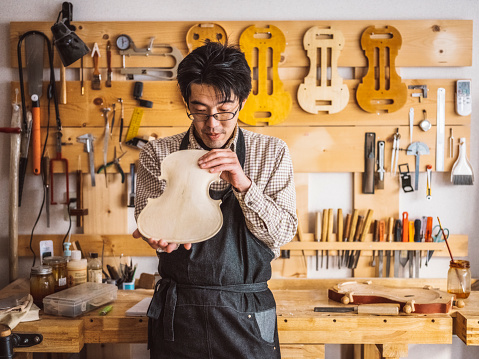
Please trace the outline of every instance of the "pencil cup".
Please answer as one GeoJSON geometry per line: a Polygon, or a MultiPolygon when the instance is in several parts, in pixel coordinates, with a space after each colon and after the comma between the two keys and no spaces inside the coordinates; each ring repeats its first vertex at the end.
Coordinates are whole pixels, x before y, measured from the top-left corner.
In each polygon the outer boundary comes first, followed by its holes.
{"type": "Polygon", "coordinates": [[[132,282],[126,282],[122,283],[123,289],[124,290],[134,290],[135,288],[135,283],[134,281],[132,282]]]}

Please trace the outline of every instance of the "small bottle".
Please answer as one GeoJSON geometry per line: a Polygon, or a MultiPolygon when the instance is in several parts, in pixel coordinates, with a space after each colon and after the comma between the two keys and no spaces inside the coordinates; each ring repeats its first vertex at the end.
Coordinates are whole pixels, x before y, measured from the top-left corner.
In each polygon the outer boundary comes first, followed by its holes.
{"type": "Polygon", "coordinates": [[[67,278],[68,274],[67,267],[67,261],[65,257],[59,256],[50,256],[43,259],[44,264],[50,266],[52,269],[52,273],[55,280],[55,292],[57,292],[67,288],[67,278]]]}
{"type": "Polygon", "coordinates": [[[67,263],[68,261],[69,263],[71,256],[71,249],[70,251],[71,242],[65,242],[63,243],[64,247],[64,251],[63,255],[65,258],[67,263]]]}
{"type": "Polygon", "coordinates": [[[68,287],[73,287],[82,283],[86,283],[87,279],[87,259],[81,259],[81,251],[77,250],[71,250],[71,260],[67,263],[68,275],[68,287]]]}
{"type": "Polygon", "coordinates": [[[52,268],[44,265],[42,266],[31,267],[30,282],[30,294],[32,295],[34,303],[40,308],[43,308],[43,298],[49,295],[54,293],[55,285],[55,281],[52,272],[52,268]]]}
{"type": "Polygon", "coordinates": [[[91,259],[88,262],[88,282],[102,283],[102,265],[101,261],[98,257],[98,253],[91,253],[90,256],[91,259]]]}
{"type": "Polygon", "coordinates": [[[471,281],[470,262],[466,260],[451,260],[447,278],[447,289],[448,293],[454,294],[457,299],[464,299],[469,297],[471,290],[471,281]]]}

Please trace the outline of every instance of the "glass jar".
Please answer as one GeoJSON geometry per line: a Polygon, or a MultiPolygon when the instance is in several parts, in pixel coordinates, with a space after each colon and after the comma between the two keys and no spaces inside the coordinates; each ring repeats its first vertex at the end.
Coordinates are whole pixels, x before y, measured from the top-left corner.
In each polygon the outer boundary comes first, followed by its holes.
{"type": "Polygon", "coordinates": [[[57,292],[67,288],[67,278],[68,274],[67,269],[67,261],[65,257],[59,256],[53,256],[43,258],[43,263],[51,267],[53,276],[55,280],[55,292],[57,292]]]}
{"type": "Polygon", "coordinates": [[[470,262],[466,260],[451,260],[447,278],[447,289],[448,293],[455,295],[457,299],[463,299],[467,298],[470,294],[471,290],[471,281],[470,262]]]}
{"type": "Polygon", "coordinates": [[[87,264],[88,276],[88,282],[102,283],[102,263],[100,259],[98,257],[98,253],[91,253],[90,256],[91,257],[87,264]]]}
{"type": "Polygon", "coordinates": [[[31,267],[30,282],[30,294],[32,295],[34,303],[39,307],[43,309],[43,298],[46,296],[54,293],[55,281],[52,272],[52,268],[44,265],[42,266],[31,267]]]}

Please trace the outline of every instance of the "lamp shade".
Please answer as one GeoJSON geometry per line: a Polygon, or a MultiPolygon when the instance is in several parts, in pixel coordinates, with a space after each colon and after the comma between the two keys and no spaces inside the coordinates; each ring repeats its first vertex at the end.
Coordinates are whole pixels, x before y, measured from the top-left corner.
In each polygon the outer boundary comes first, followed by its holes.
{"type": "Polygon", "coordinates": [[[67,27],[63,21],[58,21],[60,22],[55,23],[51,28],[53,34],[55,47],[56,47],[63,65],[66,67],[70,65],[85,55],[89,53],[90,49],[86,45],[76,34],[67,27]]]}

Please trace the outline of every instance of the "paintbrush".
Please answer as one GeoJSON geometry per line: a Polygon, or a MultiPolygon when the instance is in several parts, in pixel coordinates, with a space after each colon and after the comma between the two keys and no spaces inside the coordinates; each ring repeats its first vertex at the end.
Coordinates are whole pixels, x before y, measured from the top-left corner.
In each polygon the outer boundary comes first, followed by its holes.
{"type": "Polygon", "coordinates": [[[99,68],[99,57],[101,57],[98,47],[98,43],[95,43],[92,51],[92,55],[94,65],[93,76],[92,80],[91,87],[94,90],[100,90],[101,88],[101,76],[99,68]]]}
{"type": "Polygon", "coordinates": [[[462,137],[459,142],[459,153],[458,158],[454,164],[453,168],[451,172],[451,182],[455,185],[472,185],[474,181],[474,175],[472,167],[469,162],[466,155],[466,138],[462,137]]]}

